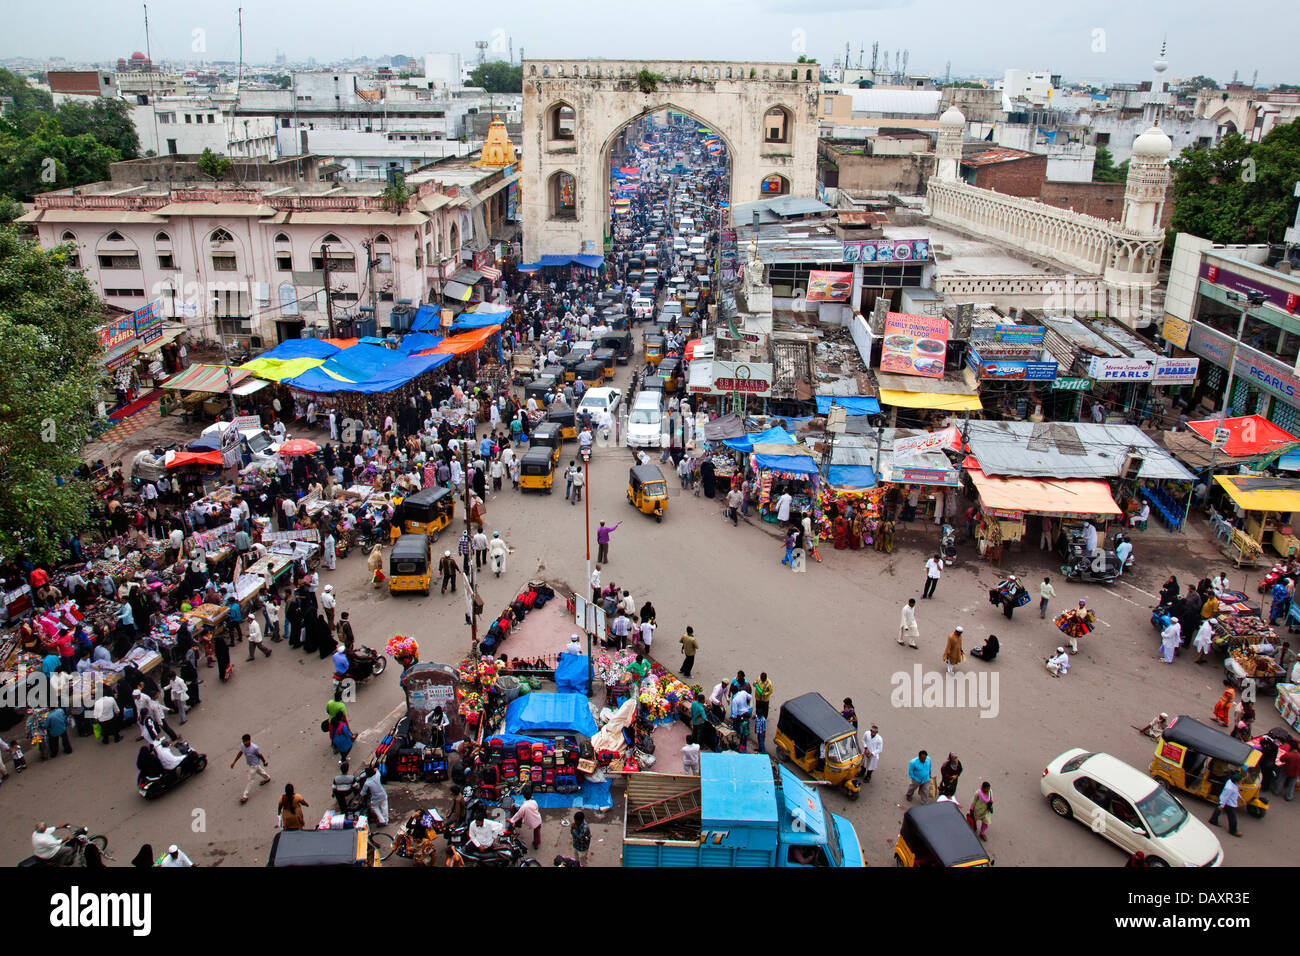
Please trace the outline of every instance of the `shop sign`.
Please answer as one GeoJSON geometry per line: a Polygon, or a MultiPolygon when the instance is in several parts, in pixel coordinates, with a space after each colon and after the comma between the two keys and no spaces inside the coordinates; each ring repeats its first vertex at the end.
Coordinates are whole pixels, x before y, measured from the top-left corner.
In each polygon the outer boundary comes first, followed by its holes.
{"type": "Polygon", "coordinates": [[[105,371],[113,371],[134,362],[138,354],[138,349],[136,345],[132,344],[124,348],[119,352],[110,356],[104,363],[104,367],[105,371]]]}
{"type": "Polygon", "coordinates": [[[1001,521],[1020,521],[1024,519],[1025,512],[999,508],[992,508],[984,507],[982,510],[985,516],[995,518],[1001,521]]]}
{"type": "Polygon", "coordinates": [[[1200,277],[1220,287],[1242,294],[1259,294],[1265,296],[1267,302],[1293,315],[1300,309],[1300,295],[1262,283],[1255,279],[1208,263],[1203,262],[1200,269],[1200,277]]]}
{"type": "Polygon", "coordinates": [[[959,484],[957,472],[937,469],[903,468],[893,467],[892,472],[892,480],[896,483],[929,485],[955,486],[959,484]]]}
{"type": "Polygon", "coordinates": [[[491,265],[492,261],[492,253],[491,248],[473,253],[472,263],[474,271],[480,271],[486,266],[491,265]]]}
{"type": "MultiPolygon", "coordinates": [[[[1246,345],[1240,345],[1237,350],[1236,373],[1256,386],[1293,404],[1300,395],[1300,380],[1291,367],[1276,361],[1246,345]]],[[[1233,340],[1227,336],[1197,321],[1193,326],[1188,344],[1188,349],[1224,368],[1228,367],[1232,354],[1233,340]]]]}
{"type": "Polygon", "coordinates": [[[1180,349],[1186,349],[1191,329],[1190,323],[1182,319],[1166,314],[1165,321],[1161,334],[1166,341],[1180,349]]]}
{"type": "Polygon", "coordinates": [[[894,460],[906,457],[913,457],[918,454],[940,450],[944,448],[961,448],[960,434],[955,425],[941,430],[921,435],[896,439],[894,443],[894,460]]]}
{"type": "Polygon", "coordinates": [[[134,312],[132,318],[136,337],[144,344],[150,344],[163,336],[163,312],[160,299],[154,301],[134,312]]]}
{"type": "Polygon", "coordinates": [[[1196,380],[1200,360],[1196,358],[1174,358],[1162,357],[1157,359],[1155,374],[1155,384],[1160,385],[1182,385],[1193,384],[1196,380]]]}
{"type": "Polygon", "coordinates": [[[261,428],[260,415],[247,415],[245,416],[237,416],[232,420],[236,430],[253,430],[261,428]]]}
{"type": "Polygon", "coordinates": [[[1044,341],[1046,329],[1041,326],[1001,325],[975,327],[971,329],[970,341],[985,343],[1001,343],[1011,345],[1041,345],[1044,341]]]}
{"type": "Polygon", "coordinates": [[[1091,380],[1087,378],[1069,377],[1064,378],[1057,378],[1053,383],[1053,390],[1076,391],[1087,391],[1091,385],[1091,380]]]}
{"type": "Polygon", "coordinates": [[[715,360],[712,364],[713,388],[720,392],[737,392],[752,395],[770,395],[773,376],[773,365],[766,363],[739,363],[719,361],[715,360]]]}
{"type": "Polygon", "coordinates": [[[918,315],[890,312],[886,316],[880,368],[882,372],[907,374],[942,379],[944,372],[949,322],[941,315],[918,315]]]}
{"type": "Polygon", "coordinates": [[[853,282],[853,272],[843,272],[812,270],[809,274],[806,301],[845,302],[849,299],[853,282]]]}
{"type": "Polygon", "coordinates": [[[136,336],[134,316],[129,315],[118,319],[100,328],[99,332],[100,348],[105,351],[110,351],[133,340],[136,336]]]}
{"type": "Polygon", "coordinates": [[[1154,366],[1146,360],[1133,358],[1115,358],[1093,357],[1089,365],[1089,374],[1092,379],[1099,381],[1151,381],[1154,376],[1154,366]]]}
{"type": "Polygon", "coordinates": [[[928,261],[931,257],[931,244],[929,238],[923,239],[899,240],[882,239],[878,240],[856,240],[843,242],[842,261],[848,263],[861,263],[907,261],[928,261]]]}
{"type": "Polygon", "coordinates": [[[1058,367],[1057,362],[1029,361],[1012,359],[1008,360],[984,356],[973,348],[968,348],[967,357],[967,364],[976,371],[980,379],[1000,380],[1050,381],[1056,378],[1058,367]]]}

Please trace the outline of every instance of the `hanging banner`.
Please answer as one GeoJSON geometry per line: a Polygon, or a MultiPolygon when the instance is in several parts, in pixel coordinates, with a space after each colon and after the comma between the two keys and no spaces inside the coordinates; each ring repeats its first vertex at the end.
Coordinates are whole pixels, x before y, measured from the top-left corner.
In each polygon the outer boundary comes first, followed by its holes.
{"type": "Polygon", "coordinates": [[[895,461],[946,448],[960,449],[961,445],[960,433],[955,425],[938,431],[917,436],[895,439],[893,455],[895,461]]]}
{"type": "Polygon", "coordinates": [[[712,366],[713,388],[719,392],[735,392],[749,395],[764,396],[770,395],[773,376],[773,365],[766,363],[737,363],[714,360],[712,366]]]}
{"type": "Polygon", "coordinates": [[[135,324],[133,315],[128,315],[117,319],[99,329],[99,337],[101,349],[105,351],[111,351],[131,341],[136,337],[135,324]]]}
{"type": "Polygon", "coordinates": [[[885,322],[880,371],[935,378],[943,378],[949,322],[942,316],[928,316],[889,312],[885,322]]]}
{"type": "Polygon", "coordinates": [[[1098,381],[1151,381],[1154,377],[1154,367],[1148,360],[1133,358],[1118,358],[1092,357],[1089,367],[1089,376],[1098,381]]]}
{"type": "Polygon", "coordinates": [[[132,316],[136,337],[144,344],[149,344],[162,337],[164,317],[161,300],[156,300],[135,311],[132,316]]]}
{"type": "Polygon", "coordinates": [[[1176,358],[1162,357],[1157,359],[1155,371],[1155,384],[1172,386],[1194,384],[1196,380],[1199,367],[1199,358],[1176,358]]]}
{"type": "Polygon", "coordinates": [[[929,239],[892,240],[888,239],[878,240],[853,240],[843,242],[842,261],[848,263],[864,262],[927,261],[931,259],[931,244],[929,239]]]}
{"type": "Polygon", "coordinates": [[[809,274],[806,302],[844,302],[849,299],[852,288],[853,272],[843,272],[812,270],[809,274]]]}
{"type": "Polygon", "coordinates": [[[1042,326],[1000,325],[973,327],[970,333],[970,342],[981,342],[981,351],[994,352],[993,348],[987,347],[993,343],[1026,346],[1041,345],[1044,341],[1046,329],[1042,326]]]}

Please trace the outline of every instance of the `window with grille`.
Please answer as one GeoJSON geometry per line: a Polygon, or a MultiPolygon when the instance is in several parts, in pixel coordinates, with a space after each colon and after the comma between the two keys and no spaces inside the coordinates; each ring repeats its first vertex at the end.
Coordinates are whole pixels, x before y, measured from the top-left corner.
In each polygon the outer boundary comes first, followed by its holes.
{"type": "Polygon", "coordinates": [[[139,254],[131,253],[129,254],[99,254],[97,258],[101,268],[112,269],[140,269],[139,254]]]}
{"type": "Polygon", "coordinates": [[[1274,400],[1268,417],[1270,421],[1292,434],[1298,434],[1297,430],[1300,426],[1300,410],[1279,400],[1274,400]]]}

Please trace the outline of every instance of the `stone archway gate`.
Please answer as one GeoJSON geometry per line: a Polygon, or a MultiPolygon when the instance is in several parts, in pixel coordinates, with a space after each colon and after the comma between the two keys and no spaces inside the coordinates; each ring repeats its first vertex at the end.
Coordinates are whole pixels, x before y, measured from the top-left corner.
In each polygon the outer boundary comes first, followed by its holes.
{"type": "Polygon", "coordinates": [[[523,146],[521,162],[524,261],[535,262],[544,254],[600,254],[607,225],[609,170],[604,168],[610,143],[632,120],[668,108],[690,115],[717,133],[726,145],[731,165],[731,201],[736,204],[759,200],[762,180],[776,173],[788,180],[790,195],[815,197],[818,123],[819,67],[808,63],[586,60],[524,60],[523,65],[523,146]],[[554,219],[551,197],[552,178],[563,171],[576,179],[576,216],[554,219]],[[787,110],[787,133],[783,142],[767,142],[764,133],[764,116],[773,106],[787,110]],[[574,111],[572,138],[555,138],[551,112],[562,103],[574,111]],[[643,71],[656,75],[654,92],[643,92],[638,80],[643,71]]]}

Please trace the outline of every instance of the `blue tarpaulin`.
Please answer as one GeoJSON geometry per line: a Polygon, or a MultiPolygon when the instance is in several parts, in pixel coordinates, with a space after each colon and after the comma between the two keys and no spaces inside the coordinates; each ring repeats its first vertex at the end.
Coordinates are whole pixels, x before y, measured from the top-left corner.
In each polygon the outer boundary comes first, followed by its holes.
{"type": "Polygon", "coordinates": [[[450,332],[455,333],[483,328],[501,324],[503,320],[502,314],[476,314],[463,313],[454,320],[450,332]]]}
{"type": "Polygon", "coordinates": [[[602,266],[604,261],[603,256],[595,255],[542,255],[539,265],[543,267],[560,267],[568,265],[577,265],[589,268],[598,268],[602,266]]]}
{"type": "Polygon", "coordinates": [[[270,359],[280,361],[287,361],[304,358],[327,359],[340,351],[339,347],[321,339],[308,338],[288,339],[256,357],[260,359],[270,359]]]}
{"type": "Polygon", "coordinates": [[[359,381],[341,381],[322,371],[323,367],[309,370],[294,378],[284,380],[283,384],[302,391],[329,394],[344,392],[375,394],[391,391],[407,383],[416,377],[449,362],[453,356],[444,354],[401,357],[394,353],[396,360],[359,381]]]}
{"type": "Polygon", "coordinates": [[[872,415],[881,413],[881,407],[877,398],[865,396],[816,396],[816,406],[819,414],[826,415],[833,402],[837,406],[845,407],[847,415],[872,415]]]}
{"type": "Polygon", "coordinates": [[[1300,450],[1287,452],[1278,458],[1277,465],[1278,470],[1295,471],[1300,471],[1300,450]]]}
{"type": "Polygon", "coordinates": [[[589,666],[589,659],[585,655],[565,652],[559,655],[555,672],[555,682],[560,693],[573,693],[586,695],[589,666]]]}
{"type": "Polygon", "coordinates": [[[381,346],[360,343],[341,351],[325,361],[320,370],[327,373],[331,372],[353,382],[362,382],[372,377],[382,370],[400,360],[401,356],[394,350],[381,346]]]}
{"type": "Polygon", "coordinates": [[[864,490],[875,486],[877,480],[873,469],[869,466],[837,465],[830,465],[828,469],[828,482],[831,487],[835,488],[855,490],[864,490]]]}
{"type": "Polygon", "coordinates": [[[439,329],[441,321],[440,311],[437,306],[426,304],[419,307],[413,320],[411,330],[419,332],[439,329]]]}
{"type": "Polygon", "coordinates": [[[374,336],[366,336],[359,339],[359,344],[365,344],[381,346],[386,348],[388,344],[388,340],[374,336]]]}
{"type": "Polygon", "coordinates": [[[723,440],[724,445],[735,450],[747,453],[752,453],[754,444],[782,444],[791,445],[796,444],[796,440],[778,425],[761,432],[746,435],[741,438],[723,440]]]}
{"type": "Polygon", "coordinates": [[[516,266],[516,271],[520,273],[534,273],[540,271],[543,265],[540,263],[529,263],[516,266]]]}
{"type": "Polygon", "coordinates": [[[586,695],[579,693],[561,693],[551,694],[534,692],[512,701],[507,708],[505,720],[506,733],[516,733],[538,730],[567,731],[591,737],[596,734],[598,729],[590,711],[586,695]]]}
{"type": "Polygon", "coordinates": [[[221,450],[221,435],[216,433],[206,435],[202,435],[187,446],[187,450],[192,451],[217,451],[221,450]]]}
{"type": "Polygon", "coordinates": [[[794,474],[809,475],[818,475],[818,468],[816,463],[811,457],[802,455],[794,456],[787,456],[756,454],[755,459],[758,468],[794,474]]]}
{"type": "Polygon", "coordinates": [[[408,356],[420,351],[434,348],[443,341],[445,337],[425,332],[409,332],[402,340],[398,347],[398,353],[403,356],[408,356]]]}

